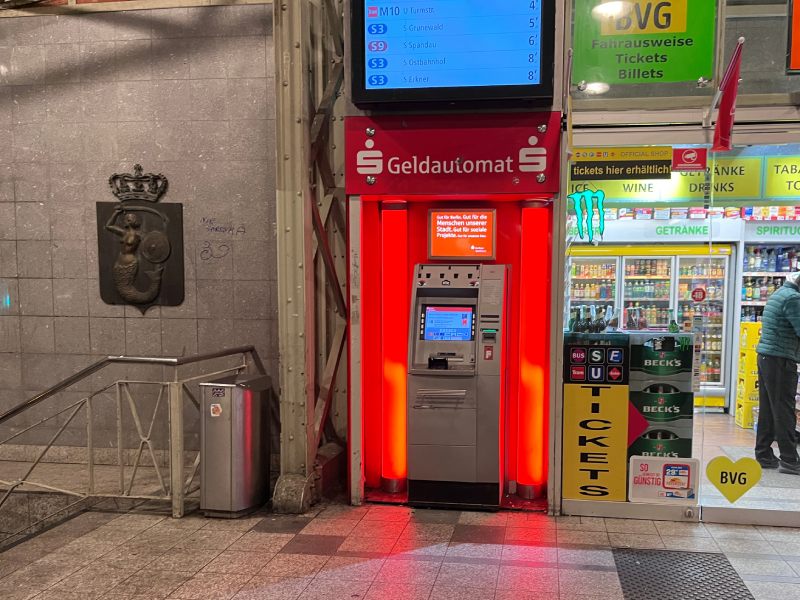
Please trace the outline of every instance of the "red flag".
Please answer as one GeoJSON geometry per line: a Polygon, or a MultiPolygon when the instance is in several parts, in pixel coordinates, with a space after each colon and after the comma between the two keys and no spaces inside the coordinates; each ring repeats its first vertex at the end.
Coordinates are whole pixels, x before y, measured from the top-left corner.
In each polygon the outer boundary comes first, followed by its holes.
{"type": "Polygon", "coordinates": [[[722,97],[719,107],[712,150],[714,152],[729,151],[733,149],[731,141],[734,122],[743,46],[745,38],[740,38],[722,80],[719,91],[722,97]]]}

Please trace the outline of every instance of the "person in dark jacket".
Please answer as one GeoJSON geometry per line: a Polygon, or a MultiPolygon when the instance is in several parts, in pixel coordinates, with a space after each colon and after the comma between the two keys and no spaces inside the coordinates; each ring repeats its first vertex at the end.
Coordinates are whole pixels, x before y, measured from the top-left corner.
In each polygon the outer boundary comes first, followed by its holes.
{"type": "Polygon", "coordinates": [[[800,475],[800,458],[797,451],[796,421],[795,408],[798,379],[797,365],[800,360],[800,289],[798,285],[799,272],[787,277],[784,284],[768,300],[763,313],[761,338],[756,348],[758,355],[759,411],[755,451],[756,458],[763,468],[777,468],[779,472],[800,475]],[[774,440],[778,443],[780,459],[775,457],[772,447],[774,440]]]}

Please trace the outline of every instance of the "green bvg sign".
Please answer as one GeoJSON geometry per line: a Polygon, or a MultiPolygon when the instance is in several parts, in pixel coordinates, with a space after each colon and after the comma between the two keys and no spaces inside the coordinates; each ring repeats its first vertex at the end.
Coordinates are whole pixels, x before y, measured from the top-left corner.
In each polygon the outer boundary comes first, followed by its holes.
{"type": "Polygon", "coordinates": [[[626,84],[688,82],[712,78],[716,14],[716,0],[629,0],[622,2],[613,2],[606,0],[575,0],[573,84],[586,83],[626,84]]]}

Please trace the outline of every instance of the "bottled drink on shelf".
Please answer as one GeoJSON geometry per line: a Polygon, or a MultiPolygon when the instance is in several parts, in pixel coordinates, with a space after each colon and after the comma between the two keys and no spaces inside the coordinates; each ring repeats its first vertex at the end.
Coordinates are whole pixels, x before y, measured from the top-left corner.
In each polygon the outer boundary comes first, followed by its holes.
{"type": "Polygon", "coordinates": [[[628,303],[628,304],[625,310],[625,328],[629,330],[633,330],[637,328],[636,326],[635,311],[633,303],[628,303]]]}
{"type": "Polygon", "coordinates": [[[668,328],[670,332],[675,333],[679,332],[680,330],[676,320],[675,319],[674,308],[669,311],[669,319],[668,328]]]}

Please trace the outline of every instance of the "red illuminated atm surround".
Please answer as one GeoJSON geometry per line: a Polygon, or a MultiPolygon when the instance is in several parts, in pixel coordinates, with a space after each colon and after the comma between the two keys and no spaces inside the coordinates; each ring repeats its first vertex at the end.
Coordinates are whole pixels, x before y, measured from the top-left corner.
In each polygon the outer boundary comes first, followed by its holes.
{"type": "Polygon", "coordinates": [[[351,422],[351,428],[361,427],[363,474],[366,489],[378,489],[383,484],[406,480],[406,387],[411,286],[414,264],[429,262],[456,262],[455,260],[429,260],[429,212],[442,209],[491,210],[494,216],[495,258],[484,262],[511,265],[507,356],[501,357],[507,367],[506,414],[500,436],[506,448],[506,478],[528,493],[543,494],[547,480],[552,202],[559,189],[560,116],[557,112],[489,115],[354,117],[346,120],[347,192],[351,202],[360,202],[359,294],[357,310],[360,320],[360,374],[361,422],[351,422]]]}

